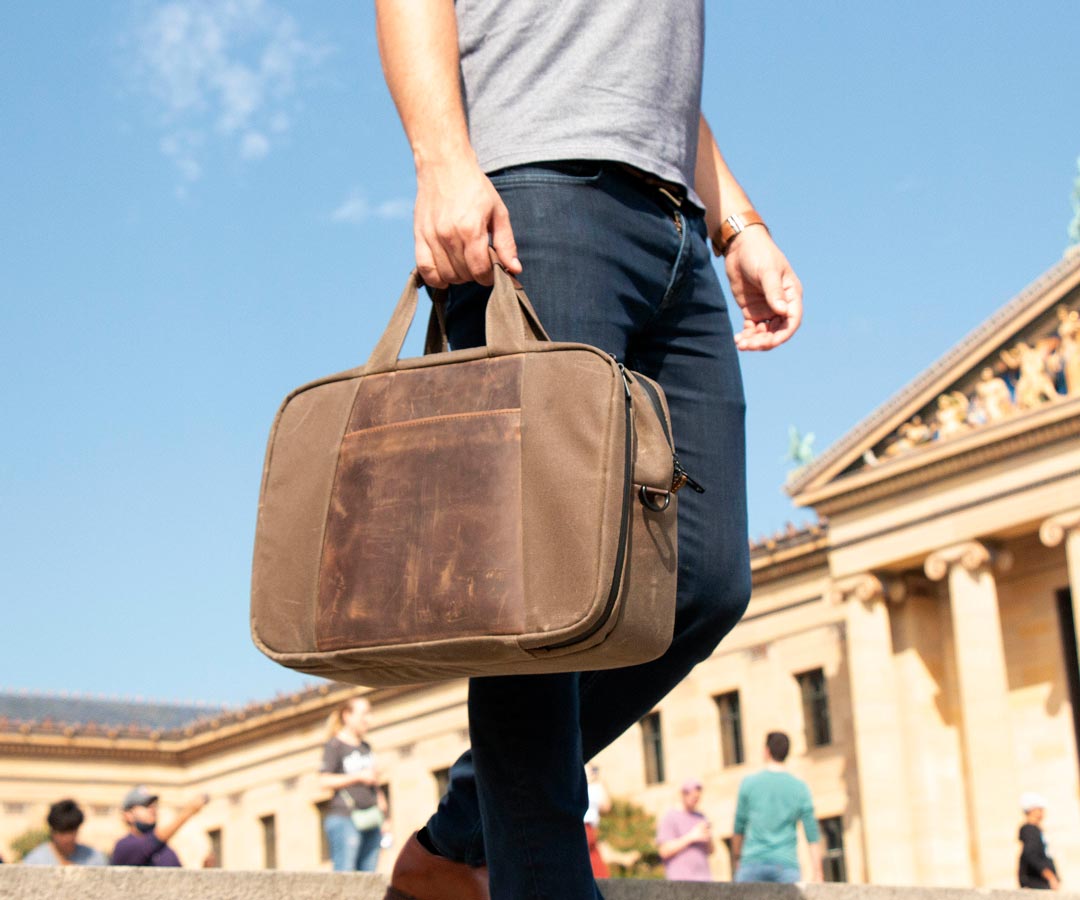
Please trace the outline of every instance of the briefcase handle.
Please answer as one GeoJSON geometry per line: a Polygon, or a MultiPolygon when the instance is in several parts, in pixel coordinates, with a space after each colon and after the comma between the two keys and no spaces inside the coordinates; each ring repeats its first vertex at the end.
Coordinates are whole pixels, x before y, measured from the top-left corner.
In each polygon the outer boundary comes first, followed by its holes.
{"type": "MultiPolygon", "coordinates": [[[[522,287],[497,260],[492,250],[494,285],[487,305],[485,317],[486,348],[489,356],[500,356],[524,351],[528,342],[550,340],[522,287]]],[[[365,375],[395,370],[406,335],[415,316],[418,302],[418,290],[424,283],[415,269],[410,275],[387,327],[371,354],[365,367],[365,375]]],[[[441,310],[433,307],[426,340],[426,352],[445,347],[445,326],[441,318],[441,310]]],[[[435,304],[440,304],[445,300],[436,291],[435,304]]]]}

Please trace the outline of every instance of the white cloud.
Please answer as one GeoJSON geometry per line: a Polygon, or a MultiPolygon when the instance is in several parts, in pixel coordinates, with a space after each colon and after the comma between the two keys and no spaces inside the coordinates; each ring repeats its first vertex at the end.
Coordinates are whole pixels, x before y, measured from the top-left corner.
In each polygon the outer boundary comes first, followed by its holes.
{"type": "Polygon", "coordinates": [[[191,183],[199,178],[204,168],[203,155],[216,144],[222,144],[244,161],[264,158],[272,147],[266,133],[283,134],[292,126],[288,110],[301,73],[318,65],[328,53],[327,48],[302,38],[295,20],[271,0],[171,0],[149,3],[133,34],[138,87],[155,101],[164,136],[161,143],[162,151],[174,162],[182,178],[191,183]]]}
{"type": "Polygon", "coordinates": [[[394,198],[374,204],[368,201],[364,193],[355,188],[331,214],[332,221],[350,224],[358,224],[372,219],[383,220],[394,220],[407,219],[412,215],[413,203],[410,198],[394,198]]]}
{"type": "Polygon", "coordinates": [[[245,134],[241,140],[240,149],[240,154],[243,159],[252,160],[260,159],[266,156],[270,149],[270,141],[261,133],[256,131],[252,131],[245,134]]]}

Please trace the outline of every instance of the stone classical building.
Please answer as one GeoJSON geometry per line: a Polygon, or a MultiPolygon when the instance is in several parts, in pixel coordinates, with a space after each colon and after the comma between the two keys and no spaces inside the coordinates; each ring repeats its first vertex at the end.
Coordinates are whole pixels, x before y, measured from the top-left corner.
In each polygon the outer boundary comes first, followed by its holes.
{"type": "MultiPolygon", "coordinates": [[[[1045,832],[1066,883],[1080,876],[1080,672],[1073,598],[1080,594],[1080,257],[1074,254],[1046,273],[817,460],[798,472],[788,486],[797,504],[816,510],[820,522],[753,544],[754,592],[748,614],[732,635],[665,700],[597,759],[609,789],[659,814],[678,801],[678,785],[690,775],[704,780],[704,807],[720,837],[730,833],[738,782],[760,764],[764,735],[777,728],[793,735],[792,769],[811,784],[826,844],[828,876],[861,883],[1014,886],[1020,792],[1034,789],[1049,798],[1045,832]]],[[[328,868],[316,771],[327,713],[356,689],[327,684],[234,711],[0,694],[0,853],[27,827],[42,822],[48,802],[70,794],[88,809],[83,841],[107,849],[121,832],[117,805],[130,784],[145,783],[160,791],[166,817],[194,792],[209,792],[212,802],[172,841],[186,865],[198,865],[212,852],[226,868],[328,868]]],[[[373,745],[383,760],[398,844],[427,817],[441,792],[449,765],[467,744],[464,683],[368,691],[374,707],[373,745]]],[[[730,877],[730,862],[722,847],[712,862],[717,878],[730,877]]]]}

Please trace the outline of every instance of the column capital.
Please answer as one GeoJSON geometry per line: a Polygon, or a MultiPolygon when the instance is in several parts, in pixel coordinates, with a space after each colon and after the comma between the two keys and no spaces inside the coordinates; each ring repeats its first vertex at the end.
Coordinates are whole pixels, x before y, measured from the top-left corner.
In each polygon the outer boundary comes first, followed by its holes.
{"type": "Polygon", "coordinates": [[[866,572],[836,581],[827,589],[826,600],[833,605],[840,605],[852,598],[866,604],[871,604],[881,600],[888,600],[895,603],[901,602],[907,597],[907,589],[902,577],[884,573],[879,574],[866,572]]]}
{"type": "Polygon", "coordinates": [[[1000,550],[991,544],[980,541],[967,541],[938,550],[928,556],[924,565],[925,574],[933,581],[941,581],[957,564],[968,572],[973,574],[984,568],[993,567],[1002,571],[1008,570],[1012,563],[1012,555],[1007,551],[1000,550]]]}
{"type": "Polygon", "coordinates": [[[1080,527],[1080,509],[1074,509],[1056,515],[1044,521],[1039,530],[1039,536],[1042,543],[1048,547],[1054,547],[1062,543],[1066,535],[1080,527]]]}

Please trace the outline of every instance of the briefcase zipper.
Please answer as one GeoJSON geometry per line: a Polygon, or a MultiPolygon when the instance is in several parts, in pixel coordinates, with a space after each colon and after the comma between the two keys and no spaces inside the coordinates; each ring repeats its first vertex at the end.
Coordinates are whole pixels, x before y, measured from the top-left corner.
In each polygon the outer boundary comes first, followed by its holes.
{"type": "Polygon", "coordinates": [[[547,645],[546,649],[553,650],[560,649],[584,642],[597,633],[611,617],[620,591],[626,552],[627,534],[629,529],[630,511],[633,497],[632,484],[633,429],[632,416],[632,398],[628,379],[623,365],[615,360],[623,382],[625,398],[624,486],[618,547],[611,586],[604,609],[599,619],[584,633],[556,643],[547,645]]]}
{"type": "Polygon", "coordinates": [[[672,451],[673,463],[673,477],[671,490],[674,494],[684,486],[688,486],[693,490],[700,494],[705,492],[705,488],[689,476],[683,467],[675,449],[673,439],[664,413],[662,404],[654,386],[644,378],[639,378],[638,382],[645,391],[651,402],[664,431],[668,444],[672,451]]]}

